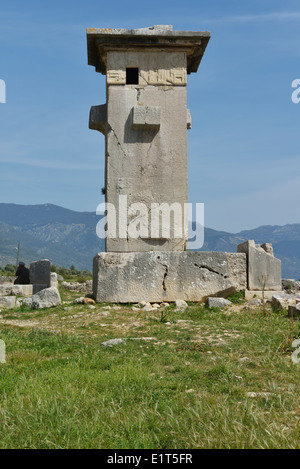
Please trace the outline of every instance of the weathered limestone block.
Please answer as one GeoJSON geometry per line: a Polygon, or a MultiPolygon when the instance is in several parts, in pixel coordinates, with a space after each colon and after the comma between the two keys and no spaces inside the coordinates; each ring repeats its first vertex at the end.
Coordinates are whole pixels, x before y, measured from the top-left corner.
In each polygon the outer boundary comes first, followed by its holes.
{"type": "Polygon", "coordinates": [[[267,301],[271,301],[273,296],[275,295],[279,295],[279,297],[282,293],[282,291],[281,290],[277,291],[269,291],[255,290],[249,291],[251,290],[245,290],[245,300],[249,300],[257,298],[263,300],[267,301]]]}
{"type": "Polygon", "coordinates": [[[51,287],[42,290],[39,292],[28,298],[23,301],[23,305],[25,305],[31,308],[38,308],[36,309],[44,308],[48,308],[56,306],[61,305],[61,300],[59,292],[55,287],[51,287]]]}
{"type": "Polygon", "coordinates": [[[288,316],[291,317],[300,317],[300,303],[299,303],[294,306],[289,306],[288,309],[288,316]]]}
{"type": "Polygon", "coordinates": [[[49,260],[45,259],[43,260],[39,260],[34,262],[30,264],[30,283],[32,284],[47,285],[47,287],[49,287],[51,282],[51,263],[49,260]]]}
{"type": "Polygon", "coordinates": [[[131,68],[138,68],[138,85],[143,86],[151,85],[154,86],[186,86],[187,82],[186,59],[186,52],[148,51],[144,53],[140,51],[127,51],[109,51],[107,55],[107,85],[126,85],[126,69],[131,68]]]}
{"type": "Polygon", "coordinates": [[[13,285],[11,288],[11,294],[15,296],[29,297],[30,296],[33,294],[33,285],[13,285]]]}
{"type": "Polygon", "coordinates": [[[143,128],[153,128],[158,129],[160,125],[160,107],[156,106],[134,106],[132,112],[132,125],[134,129],[143,128]]]}
{"type": "Polygon", "coordinates": [[[272,307],[275,309],[288,309],[289,306],[295,306],[300,300],[300,294],[279,293],[279,294],[274,295],[273,294],[271,304],[272,302],[272,307]]]}
{"type": "Polygon", "coordinates": [[[5,297],[0,297],[0,308],[9,309],[11,309],[15,307],[16,303],[16,297],[14,296],[7,296],[5,297]]]}
{"type": "Polygon", "coordinates": [[[94,259],[93,293],[97,302],[137,302],[141,301],[154,302],[174,301],[181,299],[187,301],[201,301],[210,296],[225,296],[246,288],[246,254],[238,254],[218,252],[134,252],[130,253],[99,253],[94,259]]]}
{"type": "MultiPolygon", "coordinates": [[[[176,307],[175,311],[184,311],[188,306],[188,304],[183,300],[175,300],[175,309],[176,307]]],[[[153,308],[153,305],[152,306],[153,308]]]]}
{"type": "Polygon", "coordinates": [[[269,243],[262,245],[255,245],[255,241],[251,240],[238,245],[237,249],[240,253],[244,252],[247,256],[248,286],[248,290],[261,291],[263,290],[268,291],[273,291],[271,290],[279,291],[282,289],[281,280],[281,261],[271,255],[272,247],[269,243]]]}
{"type": "Polygon", "coordinates": [[[105,103],[104,105],[92,106],[90,110],[89,123],[89,128],[94,130],[98,130],[99,131],[104,135],[106,134],[107,116],[107,106],[105,103]]]}
{"type": "Polygon", "coordinates": [[[224,308],[229,306],[232,304],[231,301],[228,300],[224,298],[209,297],[206,301],[206,306],[209,308],[214,308],[212,307],[219,308],[224,308]]]}
{"type": "Polygon", "coordinates": [[[51,272],[50,277],[50,286],[53,287],[58,288],[58,281],[57,274],[55,272],[51,272]]]}
{"type": "Polygon", "coordinates": [[[6,296],[11,295],[12,288],[12,284],[2,284],[4,285],[0,285],[0,296],[6,296]]]}

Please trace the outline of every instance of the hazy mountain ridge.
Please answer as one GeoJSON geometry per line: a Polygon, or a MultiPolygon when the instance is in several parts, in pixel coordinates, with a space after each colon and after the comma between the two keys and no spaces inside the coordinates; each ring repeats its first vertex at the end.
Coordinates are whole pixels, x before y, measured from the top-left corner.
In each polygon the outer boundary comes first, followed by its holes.
{"type": "MultiPolygon", "coordinates": [[[[51,204],[26,206],[13,204],[0,204],[0,265],[4,266],[8,263],[15,263],[17,253],[16,248],[18,241],[22,242],[20,256],[27,264],[40,258],[48,258],[56,265],[68,267],[73,264],[79,269],[92,269],[92,259],[97,252],[104,251],[104,241],[96,237],[96,225],[100,218],[95,213],[87,212],[77,212],[51,204]]],[[[282,260],[283,277],[299,279],[300,275],[300,223],[282,226],[275,226],[265,225],[252,230],[245,230],[236,234],[205,228],[205,239],[202,251],[219,251],[236,252],[236,245],[248,239],[254,239],[256,243],[272,242],[275,255],[282,260]]]]}

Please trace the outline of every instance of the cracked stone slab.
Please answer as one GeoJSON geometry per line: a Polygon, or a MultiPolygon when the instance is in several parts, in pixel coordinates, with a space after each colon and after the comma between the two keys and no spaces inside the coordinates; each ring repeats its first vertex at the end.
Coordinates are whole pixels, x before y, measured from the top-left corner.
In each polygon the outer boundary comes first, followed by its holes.
{"type": "Polygon", "coordinates": [[[94,259],[93,292],[96,301],[103,302],[137,303],[143,301],[154,303],[159,302],[180,300],[191,301],[203,301],[210,296],[226,296],[246,288],[246,257],[244,253],[239,254],[219,252],[158,252],[104,253],[99,253],[94,259]]]}

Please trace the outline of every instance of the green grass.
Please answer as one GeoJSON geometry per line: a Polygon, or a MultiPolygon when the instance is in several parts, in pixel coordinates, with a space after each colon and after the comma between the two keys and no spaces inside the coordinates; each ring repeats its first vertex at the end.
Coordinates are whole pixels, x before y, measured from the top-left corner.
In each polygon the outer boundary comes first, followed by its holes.
{"type": "Polygon", "coordinates": [[[39,321],[40,326],[25,328],[10,324],[0,325],[0,338],[6,342],[7,364],[0,364],[0,448],[151,448],[155,449],[228,448],[300,448],[300,401],[299,382],[300,366],[291,361],[291,339],[300,337],[300,322],[295,320],[292,329],[285,312],[262,314],[261,310],[245,312],[213,311],[191,304],[186,312],[176,312],[173,307],[166,309],[163,319],[161,312],[133,312],[128,305],[101,318],[101,305],[91,312],[85,305],[71,304],[73,312],[65,312],[62,307],[37,312],[15,311],[3,315],[4,319],[17,318],[23,321],[39,321]],[[109,348],[101,346],[102,341],[119,338],[154,337],[156,341],[126,340],[124,344],[109,348]],[[57,332],[45,331],[45,325],[57,325],[57,332]],[[80,312],[90,315],[73,319],[80,312]],[[248,397],[250,392],[259,393],[254,397],[248,397]],[[63,322],[64,330],[58,327],[63,322]]]}

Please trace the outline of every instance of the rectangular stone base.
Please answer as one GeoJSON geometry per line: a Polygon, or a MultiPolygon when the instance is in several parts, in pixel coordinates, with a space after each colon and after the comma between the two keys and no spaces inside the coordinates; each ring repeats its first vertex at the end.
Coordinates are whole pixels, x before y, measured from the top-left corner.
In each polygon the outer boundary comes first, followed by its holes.
{"type": "Polygon", "coordinates": [[[246,300],[250,300],[254,298],[261,299],[264,297],[265,300],[271,300],[273,296],[274,295],[278,295],[282,294],[282,290],[274,291],[253,291],[245,290],[245,298],[246,300]]]}
{"type": "Polygon", "coordinates": [[[224,297],[237,291],[245,290],[247,281],[246,264],[246,255],[242,253],[208,252],[138,252],[124,253],[108,252],[99,254],[94,258],[93,271],[93,292],[96,302],[118,302],[122,303],[143,301],[152,302],[174,301],[180,299],[187,301],[203,301],[209,296],[220,296],[224,297]]]}

